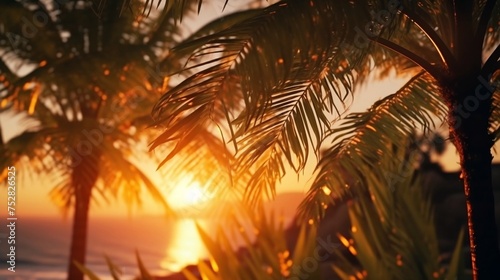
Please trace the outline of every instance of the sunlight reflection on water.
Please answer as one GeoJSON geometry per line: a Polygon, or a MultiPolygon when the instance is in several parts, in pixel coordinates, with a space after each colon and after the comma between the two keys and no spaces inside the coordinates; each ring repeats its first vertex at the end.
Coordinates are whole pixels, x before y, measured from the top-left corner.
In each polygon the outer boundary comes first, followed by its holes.
{"type": "Polygon", "coordinates": [[[203,221],[196,221],[192,219],[183,219],[176,222],[173,226],[171,238],[167,244],[166,249],[165,256],[161,261],[160,266],[164,269],[173,272],[178,271],[190,264],[196,264],[199,260],[207,257],[208,253],[203,243],[196,227],[196,222],[205,229],[207,224],[203,221]]]}

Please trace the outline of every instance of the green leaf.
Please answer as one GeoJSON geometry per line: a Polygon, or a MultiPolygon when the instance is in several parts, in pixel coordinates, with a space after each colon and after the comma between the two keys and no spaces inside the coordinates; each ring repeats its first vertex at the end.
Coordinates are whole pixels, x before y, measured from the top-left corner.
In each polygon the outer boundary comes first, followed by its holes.
{"type": "Polygon", "coordinates": [[[188,279],[186,280],[199,280],[199,278],[197,277],[192,273],[188,270],[186,269],[182,269],[181,273],[188,279]]]}
{"type": "MultiPolygon", "coordinates": [[[[316,169],[317,175],[306,199],[301,206],[301,213],[307,217],[322,217],[324,210],[320,204],[324,195],[323,187],[327,188],[337,197],[341,197],[351,190],[356,188],[357,182],[362,182],[366,185],[377,185],[379,178],[387,178],[387,171],[380,167],[380,160],[391,154],[394,146],[402,147],[407,145],[408,136],[413,135],[416,127],[422,127],[425,132],[434,126],[435,118],[444,119],[446,108],[437,94],[438,90],[432,79],[428,74],[422,72],[413,77],[398,91],[375,103],[367,112],[350,114],[335,128],[331,132],[332,146],[323,152],[316,169]]],[[[391,157],[392,166],[401,161],[401,157],[391,157]]]]}
{"type": "Polygon", "coordinates": [[[109,257],[105,255],[105,259],[109,270],[114,280],[119,280],[121,275],[122,275],[122,270],[115,264],[112,261],[109,257]]]}
{"type": "Polygon", "coordinates": [[[153,277],[151,276],[146,268],[143,263],[141,259],[138,251],[136,249],[136,257],[139,268],[141,280],[153,280],[153,277]]]}
{"type": "Polygon", "coordinates": [[[91,280],[100,280],[100,278],[85,266],[81,264],[80,263],[75,261],[74,263],[81,272],[85,275],[91,280]]]}
{"type": "Polygon", "coordinates": [[[460,280],[465,279],[464,274],[465,269],[464,266],[463,244],[464,234],[465,230],[462,228],[458,236],[457,242],[454,249],[449,267],[446,276],[445,280],[451,280],[458,279],[460,280]]]}

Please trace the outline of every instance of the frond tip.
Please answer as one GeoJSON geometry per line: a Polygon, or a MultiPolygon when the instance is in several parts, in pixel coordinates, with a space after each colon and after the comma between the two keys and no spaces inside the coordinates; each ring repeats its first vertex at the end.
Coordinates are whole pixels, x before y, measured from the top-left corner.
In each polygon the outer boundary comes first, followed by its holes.
{"type": "Polygon", "coordinates": [[[325,211],[320,202],[325,202],[324,187],[328,188],[334,197],[341,197],[357,182],[361,182],[365,185],[376,184],[382,180],[387,183],[393,175],[385,173],[384,169],[379,167],[381,158],[389,156],[393,161],[400,161],[404,159],[391,156],[394,146],[403,147],[407,144],[406,139],[419,127],[423,128],[424,132],[434,125],[434,118],[444,119],[446,109],[438,95],[438,91],[429,74],[422,72],[409,80],[399,91],[375,103],[367,112],[349,114],[339,127],[332,130],[333,146],[324,152],[317,166],[317,176],[301,208],[303,214],[317,218],[321,217],[325,211]]]}
{"type": "Polygon", "coordinates": [[[260,10],[255,10],[228,28],[199,38],[191,39],[177,47],[173,52],[182,53],[191,53],[187,70],[198,70],[164,95],[154,108],[153,113],[158,124],[165,125],[165,132],[155,142],[154,147],[164,142],[173,141],[184,147],[193,137],[194,130],[212,125],[229,128],[230,134],[229,139],[235,143],[238,172],[243,173],[250,171],[254,174],[250,182],[248,195],[249,201],[254,201],[264,193],[273,195],[275,183],[283,177],[288,165],[296,171],[303,170],[310,153],[310,146],[317,153],[320,142],[330,125],[329,117],[340,112],[348,95],[352,92],[354,81],[353,73],[347,70],[354,62],[340,54],[339,46],[345,34],[346,20],[345,13],[339,12],[349,9],[349,4],[333,1],[283,1],[260,10]],[[225,114],[217,114],[222,109],[225,114]]]}

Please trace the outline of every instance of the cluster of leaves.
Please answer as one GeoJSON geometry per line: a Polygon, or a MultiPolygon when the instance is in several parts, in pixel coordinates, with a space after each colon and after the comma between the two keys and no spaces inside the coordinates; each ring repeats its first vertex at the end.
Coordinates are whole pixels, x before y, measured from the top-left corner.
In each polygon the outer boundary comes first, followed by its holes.
{"type": "MultiPolygon", "coordinates": [[[[450,259],[446,260],[447,266],[443,266],[443,255],[439,252],[432,207],[430,200],[426,198],[416,170],[418,159],[426,139],[415,137],[408,139],[403,147],[387,144],[389,156],[379,161],[377,167],[385,171],[385,177],[376,177],[380,173],[365,174],[368,179],[360,183],[363,187],[353,189],[356,193],[348,203],[351,226],[351,236],[342,236],[335,232],[342,243],[358,262],[353,262],[345,257],[345,251],[339,248],[332,248],[335,261],[331,265],[334,272],[342,279],[398,279],[405,279],[409,274],[414,279],[455,279],[464,275],[462,264],[463,256],[462,251],[463,231],[458,239],[456,247],[450,259]],[[396,162],[389,159],[394,158],[401,159],[396,162]]],[[[198,229],[203,241],[211,256],[209,261],[203,260],[198,263],[198,275],[186,269],[181,271],[187,279],[263,279],[279,279],[296,277],[296,266],[302,264],[306,258],[314,258],[314,251],[318,248],[316,228],[312,219],[299,225],[292,224],[291,229],[299,232],[297,239],[284,228],[283,219],[276,222],[273,213],[269,215],[261,208],[257,211],[242,210],[230,220],[230,224],[219,228],[214,239],[200,227],[198,229]],[[243,248],[237,251],[234,240],[243,240],[243,248]]],[[[320,279],[319,270],[309,275],[310,279],[320,279]]],[[[146,276],[143,264],[139,261],[142,277],[146,276]]]]}
{"type": "Polygon", "coordinates": [[[338,261],[333,264],[333,269],[343,279],[463,279],[465,272],[463,265],[464,256],[462,249],[464,230],[460,233],[455,249],[450,259],[444,260],[444,255],[439,250],[431,202],[425,197],[416,172],[413,169],[411,160],[413,157],[404,149],[396,149],[391,156],[407,159],[395,165],[389,160],[384,161],[386,170],[393,170],[386,175],[391,178],[388,183],[393,185],[385,185],[381,182],[382,186],[368,186],[368,192],[357,195],[354,202],[349,204],[349,215],[352,226],[351,230],[352,240],[344,236],[338,236],[343,244],[359,260],[359,265],[355,265],[341,254],[337,254],[338,261]],[[448,265],[443,267],[443,261],[448,265]]]}
{"type": "MultiPolygon", "coordinates": [[[[221,134],[221,139],[232,146],[235,180],[240,173],[251,174],[244,197],[247,201],[254,203],[264,196],[274,197],[276,185],[288,170],[300,173],[313,156],[318,157],[317,175],[302,209],[305,217],[321,218],[324,204],[330,199],[323,195],[323,187],[327,187],[339,197],[347,191],[345,173],[352,177],[361,177],[373,170],[378,158],[387,154],[387,141],[399,146],[415,128],[426,131],[443,122],[447,113],[447,109],[440,94],[440,80],[448,68],[452,69],[456,60],[448,49],[454,40],[452,33],[446,32],[454,23],[449,3],[401,1],[313,1],[282,1],[264,8],[247,10],[225,16],[207,25],[173,49],[176,58],[187,57],[183,81],[164,94],[153,110],[155,121],[166,129],[155,141],[153,146],[174,142],[178,147],[173,154],[194,139],[197,130],[203,127],[221,134]],[[410,74],[414,76],[396,92],[373,105],[369,112],[349,115],[338,127],[336,120],[341,119],[355,86],[365,81],[375,67],[384,76],[394,69],[398,74],[410,74]],[[334,143],[326,144],[329,137],[334,139],[334,143]],[[320,154],[320,148],[326,146],[326,152],[320,154]]],[[[481,22],[479,36],[485,35],[492,48],[499,29],[496,19],[498,15],[490,22],[481,22]]],[[[481,12],[489,3],[481,1],[474,5],[476,21],[488,16],[489,12],[481,12]]],[[[489,8],[498,11],[498,5],[489,8]]]]}
{"type": "MultiPolygon", "coordinates": [[[[392,181],[392,187],[388,187],[387,183],[379,181],[380,185],[368,187],[365,193],[360,193],[349,204],[349,215],[351,222],[351,237],[339,235],[341,242],[357,260],[356,264],[346,258],[345,251],[340,248],[332,248],[335,261],[331,265],[333,271],[342,279],[348,280],[357,279],[458,279],[463,279],[465,274],[462,262],[464,256],[462,251],[463,231],[461,233],[454,251],[446,267],[442,265],[443,258],[439,251],[431,205],[424,196],[414,169],[414,165],[402,160],[397,166],[387,159],[385,168],[404,175],[392,181]]],[[[237,218],[233,218],[232,228],[236,233],[237,237],[227,232],[228,226],[219,229],[214,239],[201,228],[198,228],[203,241],[211,256],[210,260],[201,260],[198,264],[198,275],[186,269],[181,272],[188,280],[203,279],[217,280],[224,279],[291,279],[300,278],[294,267],[303,263],[306,258],[314,259],[314,252],[318,245],[314,223],[302,223],[296,240],[289,242],[290,234],[283,226],[283,221],[276,223],[273,213],[269,216],[261,210],[253,213],[249,212],[237,218]],[[233,240],[244,240],[244,249],[236,250],[233,240]]],[[[394,149],[392,155],[409,160],[413,158],[406,149],[394,149]]],[[[140,279],[153,279],[139,259],[140,279]]],[[[308,279],[321,279],[320,269],[308,274],[308,279]]],[[[110,269],[113,276],[117,275],[117,268],[114,264],[110,269]]],[[[88,269],[83,268],[88,275],[92,275],[88,269]]]]}
{"type": "MultiPolygon", "coordinates": [[[[210,261],[202,260],[198,263],[199,277],[185,268],[182,272],[186,279],[194,280],[200,277],[204,279],[281,279],[293,277],[292,266],[302,263],[305,258],[313,256],[313,251],[316,246],[316,231],[313,225],[305,224],[300,227],[298,237],[294,244],[289,244],[287,240],[287,231],[284,226],[284,219],[276,220],[274,214],[268,216],[261,207],[257,212],[251,213],[246,211],[239,216],[232,216],[229,222],[231,227],[220,226],[214,239],[198,225],[198,230],[205,245],[211,256],[210,261]],[[235,239],[243,241],[243,247],[236,251],[235,239]]],[[[140,273],[139,279],[154,279],[145,267],[137,253],[138,264],[140,273]]],[[[120,279],[121,269],[106,257],[110,272],[114,279],[120,279]]],[[[79,265],[80,269],[92,280],[99,280],[98,276],[83,265],[79,265]]],[[[316,280],[319,276],[318,271],[310,275],[316,280]]]]}
{"type": "MultiPolygon", "coordinates": [[[[224,232],[223,227],[219,229],[216,237],[212,238],[200,228],[199,229],[202,239],[211,256],[210,266],[204,261],[199,262],[198,267],[201,278],[214,280],[227,279],[279,279],[290,278],[294,276],[293,268],[302,263],[305,258],[313,256],[313,251],[316,246],[316,231],[314,226],[305,224],[300,227],[298,236],[293,245],[289,243],[287,231],[284,226],[282,218],[276,222],[273,213],[268,217],[261,207],[260,211],[246,215],[242,217],[233,219],[233,228],[237,230],[237,236],[231,238],[231,234],[224,232]],[[235,244],[230,240],[238,240],[244,240],[243,247],[235,251],[235,244]]],[[[190,280],[199,279],[188,270],[182,270],[185,277],[190,280]]],[[[318,271],[311,275],[314,279],[319,277],[318,271]]]]}
{"type": "Polygon", "coordinates": [[[152,131],[144,131],[145,125],[150,123],[148,111],[158,99],[160,92],[165,91],[164,80],[156,66],[175,43],[179,30],[167,9],[163,15],[146,18],[136,13],[127,13],[118,18],[113,7],[105,8],[99,20],[88,1],[3,1],[0,5],[0,106],[2,112],[9,111],[32,120],[30,128],[6,142],[0,140],[0,168],[15,164],[20,168],[26,168],[38,175],[50,175],[48,182],[53,189],[51,195],[64,211],[74,203],[76,184],[95,185],[94,198],[107,200],[111,197],[122,196],[125,202],[130,205],[142,203],[139,195],[144,188],[165,207],[165,202],[152,181],[131,159],[141,153],[135,148],[141,144],[140,134],[151,137],[152,131]]]}

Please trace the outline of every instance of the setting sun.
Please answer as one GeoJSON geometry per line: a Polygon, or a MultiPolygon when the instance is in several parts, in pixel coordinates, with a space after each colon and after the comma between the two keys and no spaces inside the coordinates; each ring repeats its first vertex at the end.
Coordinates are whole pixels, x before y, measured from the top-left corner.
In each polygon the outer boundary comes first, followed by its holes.
{"type": "Polygon", "coordinates": [[[178,209],[202,204],[209,201],[211,199],[211,195],[206,191],[203,188],[199,182],[188,178],[182,178],[179,182],[167,195],[167,199],[170,205],[174,208],[178,209]]]}
{"type": "Polygon", "coordinates": [[[0,0],[0,264],[0,279],[106,280],[111,279],[216,280],[249,279],[390,279],[443,280],[447,279],[500,280],[500,43],[500,0],[421,1],[399,0],[217,0],[194,1],[104,0],[46,0],[40,1],[0,0]]]}

